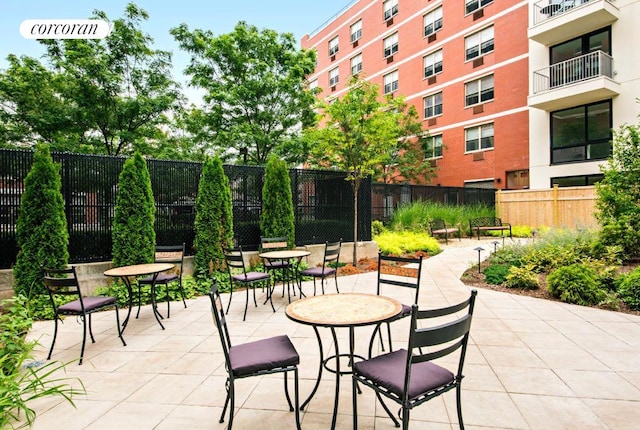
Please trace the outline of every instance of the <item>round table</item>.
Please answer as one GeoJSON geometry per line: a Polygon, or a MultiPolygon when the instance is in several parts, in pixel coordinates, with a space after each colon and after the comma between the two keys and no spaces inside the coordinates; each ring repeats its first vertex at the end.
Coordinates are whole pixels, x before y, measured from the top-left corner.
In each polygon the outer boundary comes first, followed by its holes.
{"type": "Polygon", "coordinates": [[[311,393],[301,406],[301,410],[308,404],[317,391],[321,379],[323,368],[336,374],[336,383],[333,415],[331,428],[335,429],[338,407],[340,377],[345,374],[351,374],[351,371],[340,370],[340,357],[348,357],[350,363],[356,358],[363,358],[354,354],[354,327],[376,324],[398,315],[402,309],[402,303],[392,298],[378,295],[355,293],[341,293],[315,296],[302,299],[289,304],[286,309],[286,316],[293,321],[312,326],[318,341],[320,353],[320,362],[317,380],[311,393]],[[335,355],[324,358],[322,342],[317,327],[325,327],[330,328],[335,348],[335,355]],[[348,354],[340,354],[335,329],[342,327],[349,328],[349,344],[350,348],[348,354]],[[330,360],[335,360],[335,369],[331,369],[327,364],[330,360]]]}
{"type": "MultiPolygon", "coordinates": [[[[155,318],[164,331],[164,327],[160,320],[162,317],[158,312],[155,300],[155,282],[159,273],[172,269],[176,266],[171,263],[148,263],[146,264],[141,264],[118,267],[106,270],[103,274],[109,277],[119,277],[124,283],[127,289],[129,297],[129,307],[127,315],[122,324],[122,332],[126,327],[130,317],[133,300],[133,294],[131,282],[132,277],[153,275],[153,280],[151,286],[151,294],[152,306],[155,318]]],[[[136,318],[138,318],[140,310],[140,287],[138,284],[138,309],[136,318]]]]}
{"type": "MultiPolygon", "coordinates": [[[[293,273],[294,277],[294,282],[298,282],[298,288],[300,292],[300,297],[304,296],[301,289],[301,281],[298,276],[298,267],[302,258],[311,254],[309,251],[297,249],[291,249],[287,250],[268,251],[260,253],[259,257],[263,258],[270,261],[285,261],[294,260],[294,263],[283,267],[283,271],[288,272],[283,278],[283,284],[285,279],[286,279],[288,286],[291,279],[290,273],[293,273]]],[[[288,294],[289,304],[291,301],[290,290],[288,288],[288,294]]],[[[275,287],[275,277],[274,279],[274,289],[275,287]]]]}

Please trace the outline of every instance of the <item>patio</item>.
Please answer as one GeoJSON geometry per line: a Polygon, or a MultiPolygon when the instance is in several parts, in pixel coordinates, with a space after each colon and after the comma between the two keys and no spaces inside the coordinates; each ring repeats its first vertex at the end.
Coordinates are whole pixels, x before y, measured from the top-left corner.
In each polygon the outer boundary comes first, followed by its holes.
{"type": "MultiPolygon", "coordinates": [[[[462,399],[466,429],[636,429],[640,399],[640,317],[480,289],[478,295],[466,363],[462,399]]],[[[87,344],[83,366],[69,364],[66,376],[82,378],[88,395],[75,398],[77,409],[58,399],[42,399],[33,404],[38,415],[33,429],[137,429],[222,429],[227,425],[218,423],[226,395],[224,385],[226,377],[220,343],[211,315],[207,296],[188,301],[188,309],[174,302],[170,319],[162,321],[167,329],[161,331],[149,306],[143,308],[139,318],[130,321],[124,336],[128,346],[123,347],[115,332],[113,311],[94,315],[95,344],[87,344]]],[[[318,368],[318,345],[312,328],[289,321],[283,311],[288,303],[278,286],[273,298],[276,314],[267,306],[250,307],[243,323],[244,293],[233,299],[227,321],[234,344],[280,334],[288,334],[300,355],[300,397],[304,400],[313,386],[318,368]]],[[[458,278],[478,258],[477,245],[493,250],[492,239],[482,240],[451,241],[442,254],[426,260],[420,295],[420,306],[437,307],[463,300],[469,290],[458,278]]],[[[288,411],[280,374],[237,381],[235,429],[272,429],[295,428],[294,414],[288,411]]],[[[412,428],[458,429],[453,391],[416,408],[411,414],[412,428]]],[[[322,429],[330,427],[335,376],[325,371],[317,394],[301,414],[303,429],[322,429]]],[[[371,390],[364,389],[358,403],[360,429],[394,429],[371,390]]],[[[78,359],[82,326],[69,318],[61,327],[52,359],[62,361],[78,359]]],[[[375,293],[376,272],[337,278],[341,292],[375,293]]],[[[337,429],[351,429],[351,386],[349,377],[342,379],[337,429]]],[[[53,322],[37,322],[29,336],[40,341],[36,359],[45,359],[53,331],[53,322]]],[[[408,319],[394,323],[394,347],[400,348],[408,330],[408,319]]],[[[356,328],[356,352],[366,350],[372,327],[356,328]]],[[[302,285],[305,294],[313,294],[312,281],[302,285]]],[[[320,329],[327,349],[330,344],[328,330],[320,329]]],[[[388,294],[407,304],[413,297],[388,294]]],[[[346,329],[337,331],[346,346],[348,339],[346,329]]],[[[328,283],[327,293],[335,292],[332,280],[328,283]]],[[[159,311],[167,313],[162,303],[159,311]]]]}

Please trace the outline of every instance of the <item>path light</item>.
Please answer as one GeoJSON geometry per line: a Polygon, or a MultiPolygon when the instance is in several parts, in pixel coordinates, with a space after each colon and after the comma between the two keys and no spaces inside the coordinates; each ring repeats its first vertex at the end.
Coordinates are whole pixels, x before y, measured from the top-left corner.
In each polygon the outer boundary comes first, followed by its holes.
{"type": "Polygon", "coordinates": [[[481,252],[484,251],[484,248],[479,246],[479,247],[474,248],[474,250],[478,251],[478,273],[481,273],[480,262],[481,264],[481,252]]]}
{"type": "Polygon", "coordinates": [[[535,242],[536,234],[537,234],[537,230],[533,229],[532,232],[532,241],[535,242]]]}
{"type": "Polygon", "coordinates": [[[494,246],[494,254],[497,250],[497,247],[499,243],[497,240],[495,241],[492,242],[492,243],[494,246]]]}

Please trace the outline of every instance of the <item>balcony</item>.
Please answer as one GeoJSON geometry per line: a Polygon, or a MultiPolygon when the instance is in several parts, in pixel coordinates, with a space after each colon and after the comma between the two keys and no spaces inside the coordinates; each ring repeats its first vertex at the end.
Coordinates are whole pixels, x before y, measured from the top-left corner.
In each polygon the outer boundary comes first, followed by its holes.
{"type": "Polygon", "coordinates": [[[528,29],[528,38],[546,46],[550,46],[574,37],[606,26],[617,20],[619,16],[619,10],[612,4],[612,0],[539,0],[533,6],[533,26],[528,29]]]}
{"type": "Polygon", "coordinates": [[[587,103],[618,95],[620,91],[619,84],[613,80],[614,73],[612,57],[601,51],[597,51],[557,63],[533,73],[533,94],[529,98],[529,106],[549,111],[556,110],[587,103]]]}

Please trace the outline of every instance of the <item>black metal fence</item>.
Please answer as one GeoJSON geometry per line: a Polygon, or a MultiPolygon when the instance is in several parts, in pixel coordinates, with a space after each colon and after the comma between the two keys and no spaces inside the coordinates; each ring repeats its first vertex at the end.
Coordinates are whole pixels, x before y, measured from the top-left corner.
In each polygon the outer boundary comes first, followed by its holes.
{"type": "MultiPolygon", "coordinates": [[[[111,260],[111,228],[119,174],[126,158],[53,152],[52,157],[61,167],[62,187],[70,237],[69,250],[71,262],[78,263],[111,260]]],[[[296,231],[296,243],[318,243],[336,239],[353,240],[353,194],[344,172],[292,169],[290,175],[292,184],[296,231]]],[[[188,252],[192,251],[194,235],[195,204],[202,163],[158,160],[147,160],[157,209],[155,230],[158,244],[186,243],[188,252]]],[[[24,180],[31,166],[33,155],[31,151],[0,149],[0,268],[9,268],[14,264],[17,251],[15,232],[24,180]]],[[[260,239],[259,220],[261,211],[263,167],[238,166],[229,165],[223,167],[229,178],[232,192],[234,220],[234,232],[237,243],[247,249],[257,249],[260,239]]],[[[359,203],[358,240],[370,240],[371,204],[371,187],[368,181],[360,188],[359,203]]]]}

